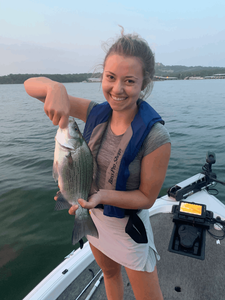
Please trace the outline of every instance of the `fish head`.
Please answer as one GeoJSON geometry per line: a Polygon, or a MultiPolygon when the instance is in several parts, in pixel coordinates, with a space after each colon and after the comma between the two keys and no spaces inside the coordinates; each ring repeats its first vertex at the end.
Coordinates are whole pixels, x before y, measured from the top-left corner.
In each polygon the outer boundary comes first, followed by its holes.
{"type": "Polygon", "coordinates": [[[59,144],[63,147],[68,149],[69,150],[75,150],[82,145],[83,141],[82,135],[77,124],[75,120],[69,119],[69,122],[67,127],[63,129],[59,128],[58,129],[57,133],[55,138],[59,144]]]}
{"type": "Polygon", "coordinates": [[[54,153],[53,172],[53,176],[56,182],[58,180],[58,184],[62,192],[64,184],[63,183],[64,181],[61,175],[63,170],[69,169],[73,169],[73,163],[72,154],[73,156],[75,152],[76,154],[77,149],[81,147],[84,142],[82,135],[77,124],[74,120],[69,119],[69,122],[67,127],[63,129],[59,127],[56,134],[55,139],[55,149],[54,153]]]}

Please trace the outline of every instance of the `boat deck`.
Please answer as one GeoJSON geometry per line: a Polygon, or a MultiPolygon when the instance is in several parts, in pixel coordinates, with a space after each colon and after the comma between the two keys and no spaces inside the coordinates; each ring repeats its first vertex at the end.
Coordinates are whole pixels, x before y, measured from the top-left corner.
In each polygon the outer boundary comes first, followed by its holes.
{"type": "MultiPolygon", "coordinates": [[[[165,300],[211,300],[215,299],[220,300],[225,300],[225,239],[218,244],[215,239],[206,232],[205,260],[194,259],[190,257],[169,252],[168,247],[174,224],[172,221],[173,215],[166,213],[162,213],[154,215],[150,218],[154,234],[156,247],[161,257],[157,264],[158,273],[161,289],[165,300]]],[[[84,271],[56,300],[61,300],[65,299],[70,300],[75,299],[98,271],[99,268],[94,260],[84,271]]],[[[135,300],[126,272],[123,267],[122,271],[124,283],[124,300],[135,300]]],[[[107,300],[104,286],[103,279],[91,299],[94,300],[107,300]]],[[[85,300],[96,281],[96,279],[85,293],[78,300],[85,300]]],[[[217,236],[221,233],[215,230],[214,232],[217,236]]]]}

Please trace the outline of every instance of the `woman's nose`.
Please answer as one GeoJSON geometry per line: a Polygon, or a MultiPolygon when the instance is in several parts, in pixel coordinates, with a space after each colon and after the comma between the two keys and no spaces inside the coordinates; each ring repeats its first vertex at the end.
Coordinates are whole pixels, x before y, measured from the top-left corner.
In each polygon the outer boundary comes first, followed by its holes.
{"type": "Polygon", "coordinates": [[[113,87],[113,92],[117,94],[119,94],[123,93],[123,85],[121,81],[118,80],[114,82],[113,87]]]}

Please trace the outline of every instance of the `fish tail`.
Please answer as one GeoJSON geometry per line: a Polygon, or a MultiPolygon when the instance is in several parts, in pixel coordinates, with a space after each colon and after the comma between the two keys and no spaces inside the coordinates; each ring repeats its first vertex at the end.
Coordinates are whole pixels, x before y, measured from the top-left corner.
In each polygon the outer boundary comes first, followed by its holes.
{"type": "Polygon", "coordinates": [[[88,212],[88,216],[89,215],[87,219],[80,219],[77,217],[75,217],[74,226],[72,236],[72,244],[74,245],[78,243],[84,236],[89,235],[93,236],[97,238],[99,237],[97,229],[92,219],[88,212]]]}

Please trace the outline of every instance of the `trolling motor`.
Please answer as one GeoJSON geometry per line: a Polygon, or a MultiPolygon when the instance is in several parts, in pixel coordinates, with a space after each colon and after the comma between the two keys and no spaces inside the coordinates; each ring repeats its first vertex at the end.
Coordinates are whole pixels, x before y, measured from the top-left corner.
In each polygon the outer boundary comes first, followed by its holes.
{"type": "Polygon", "coordinates": [[[202,172],[206,177],[208,182],[214,182],[219,183],[223,185],[225,185],[225,182],[218,180],[216,175],[213,171],[212,173],[212,163],[213,165],[216,161],[216,156],[214,152],[212,152],[208,151],[206,155],[206,163],[202,168],[203,172],[202,172]]]}
{"type": "Polygon", "coordinates": [[[173,186],[167,190],[168,197],[169,196],[174,198],[178,201],[185,199],[189,196],[203,189],[206,189],[210,187],[215,181],[224,184],[216,179],[217,178],[216,174],[212,172],[212,164],[215,164],[216,160],[216,156],[215,153],[208,151],[206,155],[206,163],[202,168],[203,172],[199,175],[195,176],[193,176],[193,181],[187,185],[184,186],[178,185],[173,186]]]}
{"type": "Polygon", "coordinates": [[[212,152],[208,151],[206,154],[206,164],[202,167],[203,171],[204,174],[209,177],[209,179],[213,180],[217,178],[216,174],[212,172],[212,164],[215,164],[216,160],[216,156],[214,152],[212,152]]]}

